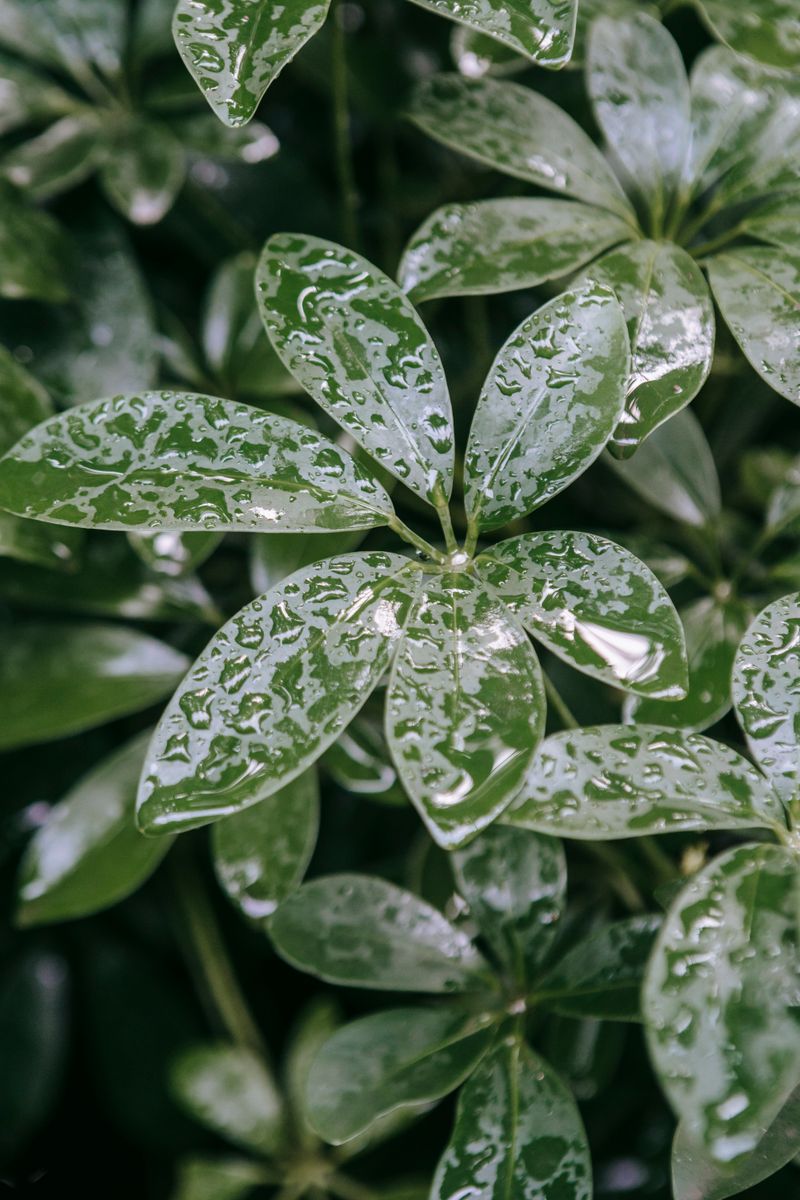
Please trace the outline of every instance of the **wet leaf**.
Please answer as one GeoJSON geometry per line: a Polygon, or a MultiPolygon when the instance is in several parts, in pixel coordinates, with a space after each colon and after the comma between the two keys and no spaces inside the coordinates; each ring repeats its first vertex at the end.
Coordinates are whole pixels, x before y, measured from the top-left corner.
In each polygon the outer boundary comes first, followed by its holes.
{"type": "Polygon", "coordinates": [[[108,198],[123,216],[137,225],[157,224],[171,208],[183,184],[186,172],[185,149],[169,128],[151,121],[132,121],[113,132],[109,153],[101,167],[100,180],[108,198]]]}
{"type": "Polygon", "coordinates": [[[46,525],[35,521],[31,521],[0,511],[0,555],[23,562],[63,571],[71,570],[75,565],[80,549],[82,536],[81,531],[46,525]]]}
{"type": "Polygon", "coordinates": [[[434,212],[413,235],[403,255],[398,276],[403,287],[417,302],[443,296],[493,293],[529,287],[570,273],[615,243],[630,237],[630,227],[616,215],[595,207],[566,200],[511,198],[448,205],[434,212]]]}
{"type": "Polygon", "coordinates": [[[74,106],[74,97],[32,67],[21,61],[2,55],[0,59],[0,134],[5,134],[30,123],[44,122],[63,115],[74,106]]]}
{"type": "Polygon", "coordinates": [[[267,591],[301,568],[311,565],[319,560],[321,552],[343,554],[357,548],[364,537],[361,531],[327,532],[323,539],[315,534],[288,534],[277,537],[270,534],[256,534],[249,539],[250,549],[249,573],[253,590],[258,594],[267,591]]]}
{"type": "Polygon", "coordinates": [[[719,516],[721,509],[720,486],[713,455],[701,425],[691,412],[681,411],[650,435],[633,457],[625,461],[608,458],[607,463],[636,493],[660,511],[675,519],[697,527],[713,524],[719,516]]]}
{"type": "Polygon", "coordinates": [[[767,606],[749,627],[737,651],[733,667],[733,701],[751,753],[766,773],[777,792],[787,803],[796,798],[800,784],[800,624],[800,594],[791,594],[767,606]]]}
{"type": "Polygon", "coordinates": [[[440,1099],[460,1085],[486,1053],[494,1033],[488,1018],[468,1017],[449,1008],[396,1008],[359,1019],[334,1032],[314,1059],[307,1081],[306,1108],[312,1126],[326,1142],[338,1145],[367,1131],[382,1117],[397,1110],[440,1099]]]}
{"type": "Polygon", "coordinates": [[[691,141],[689,85],[679,48],[663,24],[642,12],[627,18],[599,17],[591,27],[586,75],[595,115],[616,162],[649,211],[654,236],[661,236],[670,201],[679,182],[691,141]]]}
{"type": "Polygon", "coordinates": [[[338,786],[354,794],[393,803],[406,803],[405,793],[399,785],[386,738],[381,724],[371,718],[362,710],[326,753],[321,764],[338,786]]]}
{"type": "Polygon", "coordinates": [[[117,717],[150,707],[169,693],[187,667],[187,658],[164,642],[113,624],[27,621],[18,625],[5,625],[0,633],[0,694],[3,698],[0,714],[0,747],[7,748],[45,742],[103,724],[117,717]]]}
{"type": "Polygon", "coordinates": [[[612,293],[594,285],[580,291],[563,293],[522,322],[499,351],[486,378],[473,418],[465,460],[465,503],[470,524],[483,530],[494,529],[540,506],[568,485],[597,458],[621,417],[629,363],[628,340],[622,310],[612,293]]]}
{"type": "Polygon", "coordinates": [[[102,160],[106,151],[102,128],[96,115],[90,111],[77,115],[65,116],[40,134],[22,143],[6,153],[0,161],[0,170],[5,178],[35,199],[41,201],[54,197],[78,185],[89,177],[102,160]]]}
{"type": "Polygon", "coordinates": [[[0,182],[0,296],[10,299],[32,299],[59,302],[66,300],[69,294],[67,244],[62,231],[50,215],[29,205],[15,188],[0,182]]]}
{"type": "Polygon", "coordinates": [[[456,0],[413,0],[419,5],[489,36],[518,53],[531,59],[540,66],[558,68],[566,64],[571,56],[578,0],[515,0],[509,4],[494,0],[481,0],[477,3],[466,6],[456,0]]]}
{"type": "Polygon", "coordinates": [[[278,953],[291,964],[328,982],[372,989],[435,993],[462,992],[485,988],[489,983],[488,967],[467,936],[452,926],[437,910],[409,892],[379,878],[353,874],[330,875],[304,884],[280,906],[270,921],[269,931],[278,953]]]}
{"type": "Polygon", "coordinates": [[[800,196],[782,195],[763,206],[747,213],[740,222],[740,228],[751,236],[790,253],[795,256],[800,256],[800,196]]]}
{"type": "Polygon", "coordinates": [[[769,66],[789,70],[800,66],[800,31],[797,20],[797,10],[793,0],[756,0],[745,8],[730,4],[725,0],[698,0],[698,7],[702,17],[715,36],[732,48],[736,53],[755,59],[769,66]]]}
{"type": "Polygon", "coordinates": [[[563,531],[540,534],[526,534],[497,544],[475,561],[481,578],[535,637],[571,666],[615,685],[644,696],[681,698],[686,692],[687,668],[683,629],[668,594],[648,568],[624,548],[596,535],[563,531]]]}
{"type": "Polygon", "coordinates": [[[37,829],[25,852],[20,869],[17,920],[26,926],[78,918],[111,906],[138,888],[152,873],[170,846],[170,839],[146,839],[135,829],[134,818],[136,791],[150,735],[149,730],[104,759],[70,789],[64,798],[51,809],[46,822],[37,829]]]}
{"type": "Polygon", "coordinates": [[[712,257],[707,264],[712,291],[726,322],[749,362],[765,382],[782,396],[800,405],[800,367],[797,354],[798,332],[800,328],[800,256],[792,256],[784,249],[765,247],[746,247],[712,257]]]}
{"type": "Polygon", "coordinates": [[[53,405],[45,389],[14,357],[5,347],[0,346],[0,452],[4,453],[31,428],[52,415],[53,405]]]}
{"type": "Polygon", "coordinates": [[[670,910],[652,956],[642,997],[650,1051],[663,1087],[682,1120],[688,1138],[705,1146],[713,1159],[727,1165],[751,1152],[789,1097],[800,1074],[800,1039],[797,1022],[800,1009],[800,887],[795,854],[772,845],[745,845],[727,851],[686,885],[670,910]]]}
{"type": "Polygon", "coordinates": [[[450,402],[439,354],[411,304],[395,283],[354,252],[320,239],[298,234],[276,234],[267,242],[257,270],[256,285],[262,316],[275,349],[290,372],[313,397],[377,461],[425,500],[442,503],[449,497],[452,485],[454,447],[450,402]]]}
{"type": "Polygon", "coordinates": [[[537,981],[534,993],[535,1002],[566,1016],[621,1021],[638,1021],[640,1017],[640,992],[647,962],[661,919],[658,915],[648,914],[607,923],[576,943],[553,968],[537,981]]]}
{"type": "Polygon", "coordinates": [[[222,530],[310,531],[361,528],[386,523],[393,511],[387,492],[334,443],[296,422],[216,398],[185,393],[147,392],[77,406],[48,420],[22,439],[0,462],[0,504],[19,515],[60,523],[105,529],[222,530]]]}
{"type": "Polygon", "coordinates": [[[454,855],[452,860],[457,886],[482,934],[521,988],[531,981],[537,968],[544,962],[560,930],[559,924],[566,904],[566,862],[561,844],[554,839],[535,835],[526,836],[518,830],[495,825],[454,855]]]}
{"type": "Polygon", "coordinates": [[[388,741],[400,779],[436,843],[451,850],[491,823],[507,806],[518,790],[533,752],[543,733],[546,706],[539,664],[526,635],[504,609],[470,574],[463,572],[429,577],[407,623],[394,664],[387,692],[386,723],[388,741]]]}
{"type": "Polygon", "coordinates": [[[583,279],[606,286],[616,294],[625,313],[631,345],[632,359],[624,415],[608,448],[623,458],[631,455],[649,434],[695,398],[710,372],[714,345],[714,311],[708,288],[697,264],[683,249],[671,243],[640,240],[614,250],[588,269],[583,279]]]}
{"type": "Polygon", "coordinates": [[[173,34],[182,59],[217,116],[228,125],[240,126],[252,118],[265,91],[287,64],[322,25],[328,12],[328,0],[292,0],[287,4],[277,6],[269,0],[178,0],[173,22],[173,34]]]}
{"type": "Polygon", "coordinates": [[[128,542],[140,560],[158,575],[174,579],[185,577],[205,562],[217,548],[223,536],[220,532],[190,531],[182,533],[172,532],[148,533],[134,532],[128,533],[128,542]]]}
{"type": "Polygon", "coordinates": [[[285,786],[312,764],[345,728],[388,668],[418,586],[418,576],[406,558],[381,552],[331,558],[299,572],[240,611],[215,636],[189,672],[167,708],[154,736],[148,773],[142,778],[136,818],[147,833],[195,827],[242,810],[285,786]]]}
{"type": "Polygon", "coordinates": [[[66,68],[79,79],[89,64],[112,79],[120,69],[125,33],[126,12],[125,5],[107,0],[0,0],[0,43],[28,58],[61,69],[66,68]]]}
{"type": "Polygon", "coordinates": [[[500,77],[517,74],[529,67],[529,60],[490,36],[462,24],[456,24],[452,30],[450,38],[450,56],[461,74],[468,79],[480,78],[486,75],[500,77]]]}
{"type": "Polygon", "coordinates": [[[441,74],[419,84],[413,94],[409,116],[424,132],[448,146],[506,174],[616,213],[633,224],[633,212],[614,174],[597,147],[575,121],[559,107],[531,90],[516,84],[488,80],[468,81],[455,74],[441,74]]]}
{"type": "Polygon", "coordinates": [[[439,1164],[431,1190],[431,1200],[454,1200],[465,1195],[476,1200],[501,1200],[512,1195],[520,1200],[589,1200],[592,1194],[590,1154],[582,1122],[573,1098],[560,1078],[525,1045],[510,1037],[482,1061],[460,1094],[456,1120],[450,1143],[439,1164]]]}
{"type": "Polygon", "coordinates": [[[593,840],[624,838],[685,830],[786,828],[780,803],[766,780],[748,761],[724,744],[683,730],[636,725],[606,725],[566,731],[550,736],[542,743],[532,763],[521,794],[503,821],[564,837],[593,840]]]}
{"type": "Polygon", "coordinates": [[[171,1069],[172,1092],[185,1109],[197,1120],[231,1142],[263,1154],[271,1155],[281,1148],[284,1139],[282,1099],[273,1080],[260,1057],[246,1046],[221,1043],[199,1045],[181,1054],[171,1069]]]}
{"type": "Polygon", "coordinates": [[[212,833],[214,868],[221,887],[246,916],[256,921],[271,916],[279,904],[301,883],[316,844],[319,819],[319,793],[316,771],[311,769],[295,779],[286,787],[241,812],[217,822],[212,833]]]}

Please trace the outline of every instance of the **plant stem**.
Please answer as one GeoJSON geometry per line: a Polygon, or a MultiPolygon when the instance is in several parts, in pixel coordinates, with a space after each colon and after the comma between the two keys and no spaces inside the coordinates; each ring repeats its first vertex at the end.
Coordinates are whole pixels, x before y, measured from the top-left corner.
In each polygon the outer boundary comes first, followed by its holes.
{"type": "Polygon", "coordinates": [[[697,259],[707,256],[722,248],[743,232],[739,225],[719,235],[691,248],[692,255],[697,259]]]}
{"type": "Polygon", "coordinates": [[[544,686],[548,700],[557,713],[561,721],[565,728],[577,729],[579,724],[556,687],[550,678],[547,673],[543,672],[544,686]]]}
{"type": "Polygon", "coordinates": [[[449,507],[445,500],[441,504],[437,504],[437,512],[442,528],[448,553],[452,553],[458,549],[458,546],[454,531],[449,507]]]}
{"type": "Polygon", "coordinates": [[[417,534],[404,523],[396,514],[388,523],[389,527],[399,536],[424,554],[438,563],[445,563],[446,556],[417,534]]]}
{"type": "Polygon", "coordinates": [[[234,1041],[265,1055],[265,1047],[259,1031],[238,985],[223,942],[219,928],[196,866],[188,855],[175,853],[171,858],[176,897],[193,953],[193,972],[219,1022],[234,1041]]]}
{"type": "Polygon", "coordinates": [[[625,860],[614,847],[604,842],[592,842],[586,841],[581,843],[582,848],[598,860],[607,868],[609,883],[623,904],[632,912],[643,912],[646,907],[641,893],[630,877],[625,860]]]}
{"type": "Polygon", "coordinates": [[[331,85],[332,91],[335,158],[339,193],[342,236],[346,245],[354,249],[358,249],[357,207],[358,199],[352,160],[350,140],[350,123],[348,107],[348,87],[345,34],[341,8],[342,0],[335,0],[331,15],[332,37],[331,85]]]}

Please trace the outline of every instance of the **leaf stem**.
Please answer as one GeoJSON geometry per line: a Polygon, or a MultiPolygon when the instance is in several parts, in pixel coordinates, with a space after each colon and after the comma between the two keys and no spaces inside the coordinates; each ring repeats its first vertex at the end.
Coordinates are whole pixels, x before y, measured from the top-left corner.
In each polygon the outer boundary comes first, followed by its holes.
{"type": "Polygon", "coordinates": [[[574,729],[579,728],[579,723],[569,708],[558,690],[546,672],[543,672],[544,687],[548,700],[558,715],[565,728],[574,729]]]}
{"type": "Polygon", "coordinates": [[[722,248],[737,237],[743,232],[741,226],[737,225],[731,229],[698,245],[691,248],[692,255],[697,259],[705,257],[713,253],[722,248]]]}
{"type": "Polygon", "coordinates": [[[331,79],[335,160],[339,194],[342,237],[348,247],[358,249],[359,242],[357,220],[358,195],[353,168],[350,139],[350,122],[348,104],[348,82],[344,23],[342,9],[342,0],[335,0],[331,16],[332,35],[331,52],[331,79]]]}
{"type": "Polygon", "coordinates": [[[454,553],[458,548],[458,544],[454,531],[449,506],[445,500],[441,504],[437,504],[437,512],[443,532],[448,553],[454,553]]]}
{"type": "Polygon", "coordinates": [[[176,852],[170,857],[174,886],[180,912],[193,952],[193,973],[210,1007],[215,1012],[219,1022],[234,1041],[265,1055],[265,1047],[260,1033],[237,983],[218,925],[195,863],[184,853],[176,852]]]}
{"type": "Polygon", "coordinates": [[[395,514],[388,523],[389,527],[401,538],[415,547],[419,551],[438,563],[446,562],[446,556],[412,530],[395,514]]]}

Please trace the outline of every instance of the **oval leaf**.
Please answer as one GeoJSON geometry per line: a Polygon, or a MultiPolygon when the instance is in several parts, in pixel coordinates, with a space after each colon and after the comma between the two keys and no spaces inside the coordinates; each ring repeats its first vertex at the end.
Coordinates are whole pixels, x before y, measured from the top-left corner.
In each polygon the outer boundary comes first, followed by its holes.
{"type": "Polygon", "coordinates": [[[622,415],[629,364],[628,338],[622,309],[612,293],[596,285],[577,292],[565,292],[525,319],[499,351],[485,381],[471,427],[465,462],[465,503],[471,525],[485,530],[493,529],[534,510],[568,485],[598,457],[622,415]]]}
{"type": "Polygon", "coordinates": [[[276,234],[266,243],[255,277],[261,312],[272,343],[288,370],[329,414],[384,467],[424,499],[441,504],[449,497],[452,486],[454,446],[450,402],[439,354],[408,299],[393,281],[355,253],[325,240],[297,234],[276,234]]]}
{"type": "Polygon", "coordinates": [[[543,67],[558,68],[567,63],[571,55],[574,37],[578,0],[513,0],[512,4],[499,0],[481,0],[466,7],[455,0],[413,0],[419,5],[485,34],[543,67]]]}
{"type": "Polygon", "coordinates": [[[151,225],[160,222],[172,206],[183,184],[186,173],[186,158],[183,146],[167,127],[152,121],[129,121],[113,133],[109,151],[100,168],[100,180],[110,201],[122,215],[137,225],[151,225]]]}
{"type": "Polygon", "coordinates": [[[269,931],[277,950],[289,963],[328,982],[373,989],[438,993],[458,992],[487,986],[488,968],[466,934],[454,928],[441,913],[411,893],[381,879],[362,875],[343,874],[329,876],[307,883],[285,901],[270,920],[269,931]]]}
{"type": "Polygon", "coordinates": [[[205,1126],[232,1142],[263,1154],[271,1154],[280,1149],[283,1141],[283,1105],[281,1097],[261,1058],[245,1046],[221,1043],[197,1046],[181,1054],[170,1070],[173,1093],[187,1111],[205,1126]]]}
{"type": "Polygon", "coordinates": [[[545,699],[538,662],[525,634],[499,604],[466,572],[426,578],[424,589],[409,620],[392,669],[386,704],[387,739],[401,780],[436,842],[447,849],[459,845],[495,819],[516,794],[544,727],[545,699]]]}
{"type": "Polygon", "coordinates": [[[745,7],[730,4],[728,0],[696,0],[699,11],[714,35],[737,52],[774,68],[790,70],[800,65],[800,30],[796,0],[753,0],[745,7]]]}
{"type": "Polygon", "coordinates": [[[385,525],[393,510],[386,490],[335,444],[298,422],[211,397],[172,392],[147,392],[78,406],[49,419],[25,437],[0,462],[0,505],[20,515],[58,523],[106,529],[221,530],[319,531],[385,525]]]}
{"type": "Polygon", "coordinates": [[[381,552],[331,558],[300,571],[241,610],[215,636],[189,672],[167,708],[153,738],[137,804],[137,819],[143,831],[152,833],[192,827],[238,812],[285,786],[312,764],[344,729],[386,671],[418,586],[418,576],[406,558],[381,552]]]}

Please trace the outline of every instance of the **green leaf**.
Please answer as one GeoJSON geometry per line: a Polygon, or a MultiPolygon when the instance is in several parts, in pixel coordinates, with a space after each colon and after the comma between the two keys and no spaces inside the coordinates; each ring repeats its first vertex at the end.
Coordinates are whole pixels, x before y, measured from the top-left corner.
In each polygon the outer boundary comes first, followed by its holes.
{"type": "Polygon", "coordinates": [[[144,831],[154,833],[193,827],[236,812],[269,796],[306,770],[341,733],[387,669],[418,587],[418,576],[407,558],[375,552],[329,559],[301,571],[244,608],[218,632],[187,675],[168,706],[153,738],[149,767],[140,788],[136,818],[144,831]]]}
{"type": "Polygon", "coordinates": [[[318,1147],[319,1140],[308,1121],[305,1102],[308,1076],[313,1062],[322,1046],[339,1026],[339,1016],[337,1008],[327,996],[318,995],[303,1009],[290,1031],[282,1073],[284,1087],[291,1116],[291,1126],[297,1143],[309,1149],[318,1147]]]}
{"type": "Polygon", "coordinates": [[[259,1164],[249,1159],[191,1157],[178,1163],[176,1185],[171,1195],[171,1200],[238,1200],[247,1195],[255,1188],[269,1181],[269,1176],[259,1164]]]}
{"type": "Polygon", "coordinates": [[[101,127],[94,112],[65,116],[39,135],[20,144],[5,154],[0,161],[0,169],[5,178],[40,202],[49,199],[80,184],[91,175],[103,158],[104,150],[101,127]]]}
{"type": "Polygon", "coordinates": [[[406,626],[392,670],[386,700],[386,735],[400,779],[435,841],[446,850],[458,846],[491,823],[505,809],[519,789],[531,756],[543,733],[546,705],[540,668],[528,638],[502,605],[465,572],[429,577],[406,626]]]}
{"type": "Polygon", "coordinates": [[[485,75],[500,77],[517,74],[529,67],[529,60],[492,37],[460,23],[455,25],[451,31],[449,43],[450,55],[460,74],[469,79],[481,78],[485,75]]]}
{"type": "Polygon", "coordinates": [[[703,1144],[716,1162],[729,1165],[755,1149],[766,1128],[777,1117],[800,1077],[800,881],[795,854],[779,846],[746,844],[726,852],[687,884],[670,910],[652,956],[643,994],[649,1048],[660,1079],[691,1140],[703,1144]]]}
{"type": "Polygon", "coordinates": [[[270,534],[255,534],[249,540],[250,551],[249,572],[251,584],[255,593],[260,594],[279,584],[294,572],[318,561],[322,548],[329,554],[343,554],[357,548],[363,538],[363,531],[345,531],[336,533],[328,533],[322,540],[315,534],[289,534],[276,537],[270,534]]]}
{"type": "Polygon", "coordinates": [[[748,212],[739,223],[741,230],[753,237],[786,251],[796,257],[800,255],[800,196],[784,195],[748,212]]]}
{"type": "Polygon", "coordinates": [[[180,579],[191,573],[206,561],[220,544],[223,534],[216,531],[162,532],[156,533],[128,532],[128,542],[136,554],[147,567],[157,575],[173,579],[180,579]]]}
{"type": "Polygon", "coordinates": [[[624,415],[608,448],[621,457],[631,456],[643,440],[696,396],[710,372],[714,346],[714,311],[708,288],[699,267],[685,251],[671,243],[640,240],[615,249],[587,270],[582,280],[606,286],[617,295],[626,316],[632,355],[624,415]]]}
{"type": "Polygon", "coordinates": [[[316,771],[312,769],[297,777],[286,787],[243,811],[218,822],[212,832],[214,868],[221,887],[246,916],[256,920],[270,916],[281,902],[301,883],[316,844],[319,819],[319,793],[316,771]]]}
{"type": "Polygon", "coordinates": [[[88,64],[112,79],[120,70],[125,34],[127,12],[124,4],[107,0],[0,0],[0,43],[19,53],[23,57],[74,73],[79,82],[85,75],[88,64]]]}
{"type": "Polygon", "coordinates": [[[322,766],[338,786],[351,793],[390,803],[406,804],[406,798],[397,781],[397,774],[391,760],[388,744],[381,724],[362,710],[326,753],[322,760],[322,766]]]}
{"type": "Polygon", "coordinates": [[[800,31],[795,0],[755,0],[745,7],[730,4],[728,0],[695,0],[701,16],[713,34],[737,53],[776,68],[790,70],[800,65],[800,31]]]}
{"type": "Polygon", "coordinates": [[[53,406],[47,392],[38,381],[34,379],[4,346],[0,345],[0,453],[4,453],[33,426],[53,415],[53,406]]]}
{"type": "Polygon", "coordinates": [[[691,141],[689,84],[678,46],[662,23],[642,12],[627,18],[599,17],[591,27],[586,77],[595,117],[633,192],[638,194],[650,213],[654,236],[661,236],[670,201],[680,179],[691,141]]]}
{"type": "Polygon", "coordinates": [[[154,704],[172,689],[188,665],[185,656],[159,640],[112,624],[27,621],[18,625],[5,625],[0,632],[0,694],[4,698],[0,722],[0,749],[49,741],[85,730],[154,704]]]}
{"type": "Polygon", "coordinates": [[[468,81],[455,74],[440,74],[420,83],[413,94],[409,116],[424,132],[448,146],[506,174],[616,213],[633,226],[633,212],[614,174],[598,148],[576,122],[558,106],[529,89],[516,84],[488,80],[468,81]]]}
{"type": "Polygon", "coordinates": [[[452,861],[457,886],[481,932],[504,965],[511,970],[515,982],[523,988],[546,958],[558,934],[566,903],[566,862],[561,844],[554,839],[495,825],[453,856],[452,861]]]}
{"type": "Polygon", "coordinates": [[[439,1164],[431,1190],[431,1200],[454,1200],[468,1195],[473,1200],[504,1200],[512,1196],[525,1200],[590,1200],[592,1193],[590,1154],[582,1122],[573,1098],[560,1078],[525,1045],[515,1038],[508,1038],[482,1061],[460,1094],[455,1126],[449,1144],[439,1164]]]}
{"type": "Polygon", "coordinates": [[[596,535],[565,531],[524,535],[497,544],[475,561],[481,578],[530,632],[567,663],[592,676],[641,695],[663,698],[679,698],[686,694],[687,668],[683,629],[668,594],[648,568],[623,547],[596,535]]]}
{"type": "Polygon", "coordinates": [[[317,531],[360,528],[386,523],[394,511],[386,491],[334,443],[296,422],[224,400],[187,393],[147,392],[77,406],[48,420],[22,439],[0,462],[0,505],[20,515],[66,524],[105,529],[223,530],[317,531]]]}
{"type": "Polygon", "coordinates": [[[81,531],[46,525],[33,521],[29,521],[0,511],[0,554],[23,562],[59,570],[63,572],[74,568],[80,548],[82,535],[81,531]]]}
{"type": "Polygon", "coordinates": [[[401,285],[417,302],[443,296],[487,294],[531,287],[573,271],[612,245],[630,236],[630,227],[616,215],[589,205],[558,199],[507,198],[467,204],[451,204],[437,210],[416,230],[404,252],[398,275],[401,285]]]}
{"type": "Polygon", "coordinates": [[[122,215],[137,225],[157,224],[171,208],[183,184],[186,172],[186,161],[184,146],[166,126],[149,120],[130,120],[113,130],[108,154],[100,168],[100,181],[109,200],[122,215]]]}
{"type": "Polygon", "coordinates": [[[740,603],[722,604],[712,597],[703,597],[681,610],[680,617],[685,630],[689,667],[689,688],[685,699],[667,702],[648,698],[628,697],[624,709],[625,721],[682,728],[699,732],[713,725],[727,713],[731,706],[731,670],[736,649],[747,619],[746,611],[740,603]]]}
{"type": "Polygon", "coordinates": [[[307,1080],[306,1109],[311,1125],[325,1141],[337,1146],[369,1130],[382,1117],[395,1111],[440,1099],[460,1085],[486,1053],[494,1033],[489,1017],[467,1017],[449,1008],[396,1008],[364,1017],[334,1032],[315,1057],[307,1080]]]}
{"type": "Polygon", "coordinates": [[[606,464],[639,495],[658,510],[677,520],[696,527],[715,524],[721,512],[720,486],[713,455],[701,425],[691,412],[685,410],[678,413],[648,437],[631,459],[620,461],[609,457],[606,464]]]}
{"type": "MultiPolygon", "coordinates": [[[[280,148],[280,143],[272,130],[261,121],[251,121],[245,126],[234,128],[221,124],[211,113],[203,112],[180,117],[170,125],[191,157],[231,163],[245,163],[252,165],[266,161],[274,156],[280,148]]],[[[253,257],[248,295],[251,310],[262,333],[261,326],[252,304],[252,270],[256,265],[253,257]]]]}
{"type": "Polygon", "coordinates": [[[203,1044],[184,1052],[172,1066],[171,1081],[173,1093],[183,1106],[196,1120],[232,1142],[261,1154],[269,1155],[281,1150],[284,1138],[283,1102],[275,1084],[261,1058],[246,1046],[221,1043],[203,1044]]]}
{"type": "Polygon", "coordinates": [[[49,952],[32,948],[11,963],[4,962],[0,990],[0,1053],[2,1057],[4,1086],[0,1093],[0,1157],[4,1163],[17,1158],[19,1151],[47,1116],[56,1096],[68,1048],[68,982],[66,964],[63,959],[49,952]]]}
{"type": "Polygon", "coordinates": [[[647,914],[607,923],[576,943],[560,961],[537,982],[533,1001],[566,1016],[579,1018],[590,1017],[604,1020],[635,1021],[640,1020],[640,994],[646,963],[662,919],[657,914],[647,914]]]}
{"type": "Polygon", "coordinates": [[[28,124],[43,122],[63,115],[76,104],[72,96],[32,67],[13,58],[0,55],[0,134],[6,134],[28,124]]]}
{"type": "Polygon", "coordinates": [[[675,1200],[725,1200],[756,1185],[782,1168],[800,1152],[800,1086],[793,1092],[752,1152],[736,1162],[732,1168],[728,1168],[712,1159],[705,1149],[690,1142],[683,1124],[679,1125],[673,1144],[672,1157],[672,1178],[675,1200]]]}
{"type": "Polygon", "coordinates": [[[790,254],[784,249],[765,247],[746,247],[713,257],[707,264],[711,287],[724,319],[751,365],[771,388],[796,404],[800,404],[800,364],[797,353],[798,333],[800,329],[800,256],[790,254]]]}
{"type": "Polygon", "coordinates": [[[751,753],[768,776],[779,795],[788,803],[796,797],[800,783],[800,692],[797,687],[800,674],[800,594],[792,594],[778,600],[764,608],[747,630],[736,654],[732,681],[733,701],[751,753]]]}
{"type": "Polygon", "coordinates": [[[252,118],[265,91],[288,63],[323,24],[329,7],[328,0],[291,0],[288,4],[278,5],[268,0],[178,0],[173,21],[173,33],[181,58],[218,117],[227,125],[240,126],[252,118]]]}
{"type": "Polygon", "coordinates": [[[134,821],[136,791],[150,735],[149,730],[105,758],[75,785],[50,811],[45,823],[37,829],[24,854],[20,870],[18,921],[25,926],[78,918],[107,908],[129,895],[150,876],[170,846],[169,839],[147,839],[137,832],[134,821]]]}
{"type": "Polygon", "coordinates": [[[530,767],[522,792],[503,820],[516,825],[569,838],[594,840],[613,839],[680,831],[718,829],[786,828],[780,804],[765,778],[745,759],[724,744],[678,729],[623,725],[606,725],[566,731],[548,737],[541,745],[530,767]]]}
{"type": "Polygon", "coordinates": [[[421,6],[485,34],[543,67],[560,68],[570,60],[574,36],[578,0],[514,0],[510,3],[503,3],[499,0],[483,0],[467,7],[454,0],[413,0],[421,6]]]}
{"type": "Polygon", "coordinates": [[[68,298],[69,292],[67,265],[68,255],[66,242],[60,228],[50,215],[31,207],[16,189],[0,180],[0,296],[10,299],[33,299],[60,302],[68,298]]]}
{"type": "Polygon", "coordinates": [[[440,912],[411,893],[379,878],[353,874],[338,874],[305,883],[279,907],[268,925],[276,950],[287,962],[328,982],[371,989],[435,993],[462,992],[485,988],[492,981],[486,964],[466,934],[453,927],[440,912]]]}
{"type": "Polygon", "coordinates": [[[423,498],[440,505],[449,497],[452,486],[454,445],[450,402],[439,354],[409,300],[390,279],[357,254],[322,239],[296,234],[275,234],[266,244],[255,276],[261,313],[272,343],[287,368],[320,405],[383,467],[423,498]]]}
{"type": "Polygon", "coordinates": [[[598,285],[560,295],[524,320],[500,349],[488,373],[473,418],[465,460],[465,504],[471,525],[485,530],[494,529],[537,508],[568,485],[598,457],[622,415],[629,364],[628,340],[622,309],[613,294],[598,285]]]}

